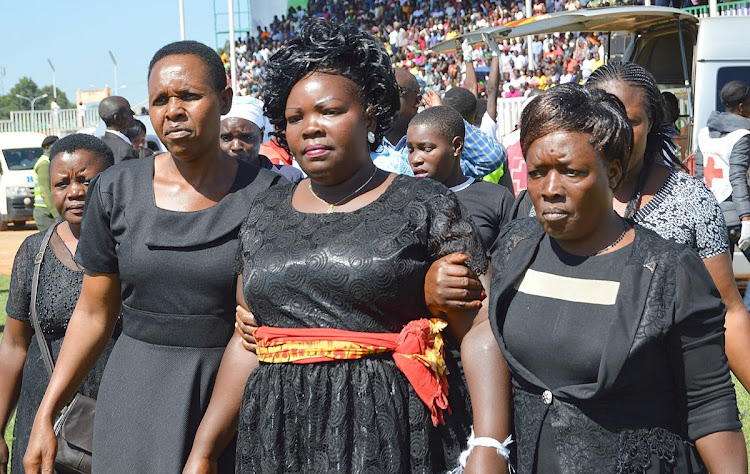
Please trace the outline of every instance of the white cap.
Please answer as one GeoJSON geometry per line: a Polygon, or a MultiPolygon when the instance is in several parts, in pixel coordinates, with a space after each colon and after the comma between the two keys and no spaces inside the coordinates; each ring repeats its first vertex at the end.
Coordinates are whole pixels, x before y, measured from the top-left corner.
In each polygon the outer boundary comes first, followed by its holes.
{"type": "Polygon", "coordinates": [[[250,121],[256,125],[259,129],[263,130],[266,122],[263,113],[263,102],[257,99],[250,97],[234,97],[232,107],[228,114],[221,116],[222,120],[226,118],[241,118],[250,121]]]}

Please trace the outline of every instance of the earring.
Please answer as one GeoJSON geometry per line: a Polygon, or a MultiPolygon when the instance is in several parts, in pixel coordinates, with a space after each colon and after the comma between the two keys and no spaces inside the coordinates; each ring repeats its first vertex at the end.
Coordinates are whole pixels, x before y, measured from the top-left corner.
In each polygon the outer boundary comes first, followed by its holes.
{"type": "Polygon", "coordinates": [[[372,144],[375,143],[375,134],[371,131],[370,130],[367,134],[367,138],[368,142],[372,144]]]}

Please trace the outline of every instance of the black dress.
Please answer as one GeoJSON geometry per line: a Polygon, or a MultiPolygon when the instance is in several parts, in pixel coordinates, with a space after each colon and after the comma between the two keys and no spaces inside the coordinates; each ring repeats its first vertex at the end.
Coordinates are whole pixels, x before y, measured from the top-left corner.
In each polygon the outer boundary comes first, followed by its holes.
{"type": "MultiPolygon", "coordinates": [[[[37,300],[37,312],[42,330],[49,347],[53,360],[57,360],[68,323],[80,294],[84,271],[76,265],[71,254],[56,232],[52,236],[45,252],[40,271],[37,300]]],[[[35,336],[31,341],[24,366],[21,389],[16,414],[11,471],[17,473],[23,472],[23,457],[27,447],[35,415],[50,380],[35,336]]],[[[9,317],[30,323],[31,286],[34,267],[34,256],[39,250],[44,233],[40,232],[25,239],[15,256],[6,310],[9,317]]],[[[79,388],[78,392],[89,397],[97,398],[100,380],[114,343],[112,339],[107,345],[100,359],[79,388]]],[[[119,332],[119,326],[115,332],[115,339],[119,332]]]]}
{"type": "MultiPolygon", "coordinates": [[[[237,233],[254,195],[281,179],[279,175],[241,162],[229,193],[212,207],[197,212],[178,212],[156,208],[153,190],[154,158],[144,158],[122,163],[105,171],[93,181],[88,193],[81,237],[76,257],[87,269],[103,273],[119,273],[121,284],[123,329],[102,378],[95,423],[93,470],[98,473],[180,473],[191,449],[196,431],[210,399],[216,373],[226,345],[234,329],[235,287],[234,263],[237,251],[237,233]]],[[[234,472],[233,448],[220,461],[220,472],[234,472]]]]}
{"type": "MultiPolygon", "coordinates": [[[[399,332],[409,320],[430,317],[423,300],[424,275],[433,261],[449,252],[460,251],[470,256],[469,267],[483,274],[487,263],[479,235],[453,193],[437,182],[397,176],[384,193],[371,204],[349,213],[315,214],[297,212],[290,202],[296,185],[277,186],[257,197],[240,232],[245,297],[260,325],[295,328],[323,327],[363,332],[399,332]]],[[[452,356],[448,352],[451,415],[446,415],[445,424],[433,428],[430,413],[388,354],[360,359],[313,364],[261,364],[249,377],[240,414],[237,455],[238,473],[329,473],[342,472],[434,473],[453,468],[470,431],[471,420],[465,387],[452,356]]]]}

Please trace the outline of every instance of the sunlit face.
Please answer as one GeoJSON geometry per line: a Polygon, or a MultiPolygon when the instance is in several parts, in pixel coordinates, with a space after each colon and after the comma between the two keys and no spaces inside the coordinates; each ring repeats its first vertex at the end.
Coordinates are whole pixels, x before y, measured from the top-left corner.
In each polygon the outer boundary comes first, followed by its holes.
{"type": "Polygon", "coordinates": [[[631,86],[619,81],[610,81],[597,86],[601,89],[614,95],[623,103],[626,109],[627,116],[633,128],[633,147],[628,165],[627,175],[632,176],[639,172],[643,163],[647,142],[647,138],[652,126],[652,118],[649,114],[646,102],[645,92],[641,89],[631,86]]]}
{"type": "Polygon", "coordinates": [[[427,177],[442,183],[446,181],[454,171],[458,162],[463,141],[460,137],[453,137],[452,140],[445,136],[434,126],[424,123],[416,125],[410,125],[407,132],[407,140],[406,144],[409,154],[409,162],[416,178],[422,178],[427,177]]]}
{"type": "Polygon", "coordinates": [[[243,161],[254,164],[258,164],[258,154],[262,137],[262,132],[260,128],[249,120],[237,117],[226,118],[221,121],[220,138],[220,145],[222,150],[228,155],[243,161]]]}
{"type": "Polygon", "coordinates": [[[199,57],[192,55],[171,55],[163,58],[155,64],[149,77],[149,113],[152,124],[160,139],[175,158],[186,161],[190,161],[207,155],[215,150],[219,142],[220,116],[229,112],[231,105],[231,89],[226,88],[219,93],[215,90],[207,67],[199,57]]]}
{"type": "Polygon", "coordinates": [[[576,132],[556,132],[535,140],[525,155],[528,173],[527,188],[535,208],[537,217],[548,234],[555,239],[584,242],[613,211],[612,206],[613,189],[619,181],[622,171],[619,162],[607,163],[597,155],[593,147],[588,143],[589,135],[576,132]]]}
{"type": "Polygon", "coordinates": [[[375,118],[370,107],[365,111],[360,102],[358,85],[342,75],[314,72],[304,77],[295,84],[288,97],[285,111],[286,125],[286,139],[291,152],[307,175],[318,184],[329,185],[339,184],[350,177],[365,164],[371,163],[366,132],[375,130],[375,118]]]}
{"type": "Polygon", "coordinates": [[[74,226],[80,226],[83,214],[85,199],[90,181],[103,169],[101,159],[93,152],[89,150],[77,150],[71,153],[63,152],[52,158],[50,165],[50,182],[53,201],[58,212],[63,219],[74,226]]]}

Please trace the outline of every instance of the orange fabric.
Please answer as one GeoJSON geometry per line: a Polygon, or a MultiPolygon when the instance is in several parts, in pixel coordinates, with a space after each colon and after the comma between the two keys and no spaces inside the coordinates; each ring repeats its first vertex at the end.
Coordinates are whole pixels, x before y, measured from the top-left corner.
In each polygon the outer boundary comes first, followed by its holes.
{"type": "Polygon", "coordinates": [[[269,140],[269,141],[262,143],[259,149],[259,154],[266,156],[273,164],[280,165],[292,165],[292,159],[289,153],[280,145],[273,140],[269,140]]]}
{"type": "Polygon", "coordinates": [[[451,411],[448,402],[447,368],[444,358],[444,342],[440,333],[448,324],[440,319],[419,319],[408,323],[400,333],[372,333],[320,328],[279,328],[264,326],[258,328],[254,334],[257,340],[257,354],[261,362],[272,363],[292,363],[303,364],[362,358],[368,355],[392,352],[395,364],[406,377],[420,398],[430,410],[434,426],[444,423],[443,410],[451,411]]]}

